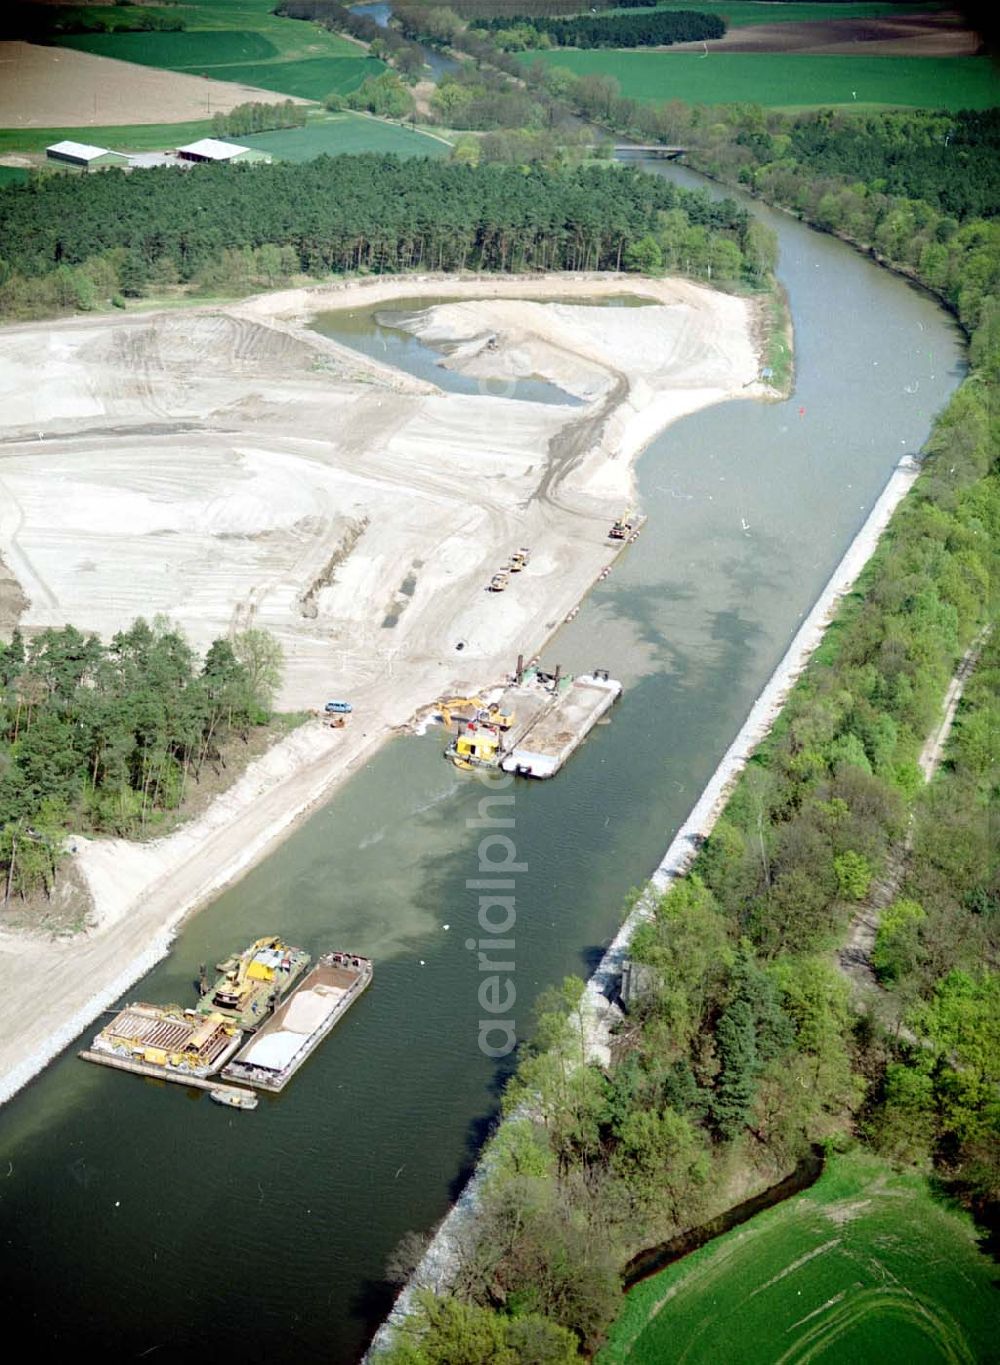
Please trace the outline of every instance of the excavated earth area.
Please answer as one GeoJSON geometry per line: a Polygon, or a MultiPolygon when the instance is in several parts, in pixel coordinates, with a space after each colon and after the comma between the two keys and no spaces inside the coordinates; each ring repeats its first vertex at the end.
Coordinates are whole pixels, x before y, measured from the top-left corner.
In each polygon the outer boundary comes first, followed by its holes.
{"type": "Polygon", "coordinates": [[[537,648],[610,559],[606,530],[632,489],[629,457],[671,417],[742,389],[756,374],[747,302],[681,283],[650,283],[655,307],[615,309],[502,299],[450,303],[417,316],[412,328],[426,340],[447,346],[446,364],[489,379],[541,374],[587,401],[580,407],[445,392],[340,347],[292,319],[260,316],[274,296],[230,309],[20,326],[0,332],[0,555],[6,566],[8,617],[19,588],[27,630],[70,623],[107,637],[137,616],[169,615],[204,649],[214,637],[254,624],[276,632],[289,660],[282,705],[307,708],[343,692],[394,726],[449,687],[475,684],[503,672],[519,650],[537,648]],[[534,548],[532,564],[501,597],[484,593],[484,584],[521,543],[534,548]]]}

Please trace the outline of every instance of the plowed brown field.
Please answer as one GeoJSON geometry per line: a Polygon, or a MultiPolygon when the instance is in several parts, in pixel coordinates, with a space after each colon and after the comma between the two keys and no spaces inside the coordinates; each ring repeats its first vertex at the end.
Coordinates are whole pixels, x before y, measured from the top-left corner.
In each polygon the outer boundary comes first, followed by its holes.
{"type": "Polygon", "coordinates": [[[671,51],[723,51],[735,53],[800,53],[804,55],[837,55],[953,57],[976,55],[981,49],[982,41],[979,35],[965,25],[959,14],[942,13],[868,19],[851,18],[799,23],[781,23],[730,28],[723,38],[705,43],[699,42],[673,45],[671,51]]]}
{"type": "Polygon", "coordinates": [[[120,61],[64,48],[38,46],[13,40],[0,43],[0,127],[15,128],[162,124],[198,120],[249,101],[276,103],[287,97],[236,83],[217,81],[120,61]]]}

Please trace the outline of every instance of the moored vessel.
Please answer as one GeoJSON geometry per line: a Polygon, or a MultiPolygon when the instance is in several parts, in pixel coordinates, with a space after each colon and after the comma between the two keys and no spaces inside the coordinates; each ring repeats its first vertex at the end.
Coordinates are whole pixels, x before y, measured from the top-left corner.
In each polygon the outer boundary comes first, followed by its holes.
{"type": "Polygon", "coordinates": [[[267,1091],[280,1091],[368,986],[373,977],[373,964],[369,959],[345,952],[333,952],[323,955],[295,990],[222,1072],[226,1080],[241,1082],[267,1091]]]}
{"type": "Polygon", "coordinates": [[[287,945],[279,937],[271,935],[257,940],[243,951],[217,964],[217,969],[221,974],[214,984],[205,991],[197,1009],[203,1015],[218,1013],[235,1022],[240,1029],[251,1032],[259,1028],[268,1018],[309,964],[310,956],[303,949],[287,945]]]}
{"type": "Polygon", "coordinates": [[[227,1087],[221,1087],[210,1091],[210,1099],[215,1102],[226,1107],[249,1111],[254,1110],[258,1104],[258,1096],[251,1091],[227,1087]]]}
{"type": "Polygon", "coordinates": [[[145,1074],[201,1078],[215,1073],[236,1052],[243,1040],[243,1033],[231,1020],[218,1013],[204,1014],[177,1006],[161,1007],[137,1001],[125,1007],[94,1038],[91,1049],[95,1061],[105,1056],[114,1061],[130,1063],[145,1074]]]}

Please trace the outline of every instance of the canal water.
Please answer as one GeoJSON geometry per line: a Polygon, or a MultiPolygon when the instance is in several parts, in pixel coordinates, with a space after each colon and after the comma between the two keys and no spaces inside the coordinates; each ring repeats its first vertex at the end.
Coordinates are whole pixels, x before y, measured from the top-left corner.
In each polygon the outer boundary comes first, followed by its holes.
{"type": "MultiPolygon", "coordinates": [[[[457,70],[459,63],[455,60],[424,44],[423,49],[426,66],[430,73],[429,78],[437,82],[445,72],[457,70]]],[[[388,28],[393,6],[385,0],[376,0],[376,3],[365,3],[349,6],[353,13],[371,18],[379,27],[388,28]]]]}
{"type": "MultiPolygon", "coordinates": [[[[472,826],[484,788],[444,763],[441,732],[394,741],[264,863],[183,928],[172,954],[127,996],[193,1002],[197,968],[272,930],[313,951],[342,946],[375,957],[376,983],[281,1096],[264,1098],[254,1114],[230,1113],[201,1095],[83,1065],[70,1050],[0,1113],[0,1301],[37,1353],[98,1351],[112,1360],[187,1361],[224,1348],[249,1361],[353,1361],[387,1307],[385,1258],[405,1231],[433,1226],[456,1193],[495,1114],[505,1068],[479,1051],[478,965],[464,944],[475,935],[481,830],[472,826]]],[[[514,786],[517,921],[514,931],[517,1028],[528,1031],[535,994],[568,972],[587,973],[620,921],[623,900],[654,867],[901,455],[918,450],[934,416],[963,372],[961,341],[948,318],[925,297],[828,237],[754,206],[777,229],[796,328],[797,391],[786,404],[729,403],[679,422],[652,444],[637,468],[647,528],[547,651],[546,662],[577,670],[601,664],[624,678],[627,694],[554,782],[514,786]]]]}

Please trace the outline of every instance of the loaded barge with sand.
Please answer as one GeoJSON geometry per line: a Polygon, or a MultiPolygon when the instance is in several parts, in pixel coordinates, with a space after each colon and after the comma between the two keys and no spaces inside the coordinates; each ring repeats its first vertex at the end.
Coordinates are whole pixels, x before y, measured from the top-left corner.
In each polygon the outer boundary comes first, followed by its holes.
{"type": "Polygon", "coordinates": [[[291,996],[222,1071],[223,1078],[273,1092],[279,1092],[371,983],[374,967],[369,959],[351,953],[331,952],[321,957],[291,996]]]}

